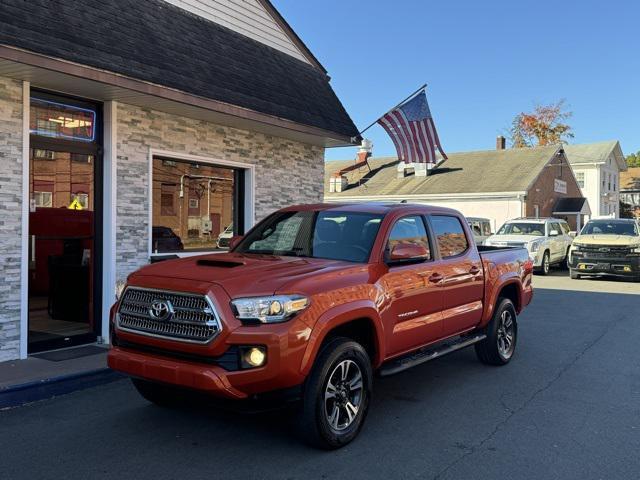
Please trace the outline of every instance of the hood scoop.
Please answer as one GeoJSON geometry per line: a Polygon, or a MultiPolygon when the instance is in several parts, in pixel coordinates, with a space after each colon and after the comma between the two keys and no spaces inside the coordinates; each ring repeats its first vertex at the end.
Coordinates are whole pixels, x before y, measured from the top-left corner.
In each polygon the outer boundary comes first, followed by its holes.
{"type": "Polygon", "coordinates": [[[238,262],[225,260],[207,259],[200,259],[195,263],[199,266],[213,267],[226,268],[232,268],[242,266],[246,264],[243,262],[238,262]]]}

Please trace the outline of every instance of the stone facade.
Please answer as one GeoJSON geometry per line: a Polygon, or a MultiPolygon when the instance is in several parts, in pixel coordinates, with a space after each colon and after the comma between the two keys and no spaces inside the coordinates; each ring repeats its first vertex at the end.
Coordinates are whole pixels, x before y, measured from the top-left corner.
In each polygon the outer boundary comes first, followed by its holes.
{"type": "Polygon", "coordinates": [[[128,273],[148,263],[149,219],[149,150],[154,149],[256,165],[255,178],[255,215],[257,221],[278,208],[297,203],[309,203],[323,201],[324,148],[257,133],[178,116],[125,104],[117,104],[117,214],[116,237],[117,279],[124,279],[128,273]]]}
{"type": "Polygon", "coordinates": [[[0,361],[15,359],[19,357],[21,279],[20,274],[21,255],[22,185],[22,131],[23,127],[22,82],[0,77],[0,361]]]}

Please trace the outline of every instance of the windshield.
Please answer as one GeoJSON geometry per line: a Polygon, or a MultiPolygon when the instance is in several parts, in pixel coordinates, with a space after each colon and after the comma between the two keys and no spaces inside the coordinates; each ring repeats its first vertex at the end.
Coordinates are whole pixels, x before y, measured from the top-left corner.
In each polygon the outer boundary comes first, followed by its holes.
{"type": "Polygon", "coordinates": [[[354,212],[325,211],[317,212],[305,211],[276,213],[264,220],[245,237],[234,251],[240,253],[248,253],[287,256],[307,257],[360,262],[367,262],[383,216],[378,214],[354,212]]]}
{"type": "Polygon", "coordinates": [[[638,235],[637,227],[631,222],[607,221],[590,221],[585,226],[581,232],[582,235],[589,234],[602,234],[621,235],[634,236],[638,235]]]}
{"type": "Polygon", "coordinates": [[[545,235],[545,223],[533,223],[529,222],[525,223],[522,223],[507,223],[502,226],[497,233],[497,235],[520,235],[543,236],[545,235]]]}

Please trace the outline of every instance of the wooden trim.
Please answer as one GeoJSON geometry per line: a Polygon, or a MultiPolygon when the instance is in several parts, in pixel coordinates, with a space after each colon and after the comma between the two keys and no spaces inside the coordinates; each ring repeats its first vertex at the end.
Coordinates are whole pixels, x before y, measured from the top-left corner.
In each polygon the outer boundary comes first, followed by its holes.
{"type": "Polygon", "coordinates": [[[102,70],[4,45],[0,45],[0,58],[31,66],[90,80],[161,98],[239,118],[257,122],[317,137],[333,139],[348,145],[353,145],[350,137],[345,135],[319,128],[302,124],[289,120],[231,104],[186,93],[182,91],[102,70]]]}
{"type": "Polygon", "coordinates": [[[284,31],[290,39],[307,59],[317,68],[327,75],[327,71],[285,19],[273,5],[270,0],[256,0],[261,4],[284,31]]]}

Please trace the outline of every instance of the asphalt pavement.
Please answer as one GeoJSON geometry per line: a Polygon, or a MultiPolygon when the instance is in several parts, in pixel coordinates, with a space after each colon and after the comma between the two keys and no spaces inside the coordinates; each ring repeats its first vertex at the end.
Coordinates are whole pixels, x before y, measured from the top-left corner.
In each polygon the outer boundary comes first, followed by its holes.
{"type": "Polygon", "coordinates": [[[5,479],[255,479],[378,479],[416,478],[435,479],[638,479],[640,473],[640,284],[591,280],[571,280],[558,271],[548,278],[535,277],[535,300],[520,318],[518,347],[513,361],[506,367],[487,367],[476,361],[473,349],[459,352],[389,378],[375,380],[374,401],[365,426],[356,442],[336,452],[323,452],[304,446],[291,433],[285,412],[254,415],[229,414],[212,407],[194,407],[171,410],[155,407],[139,397],[129,382],[124,380],[0,412],[0,478],[5,479]]]}

